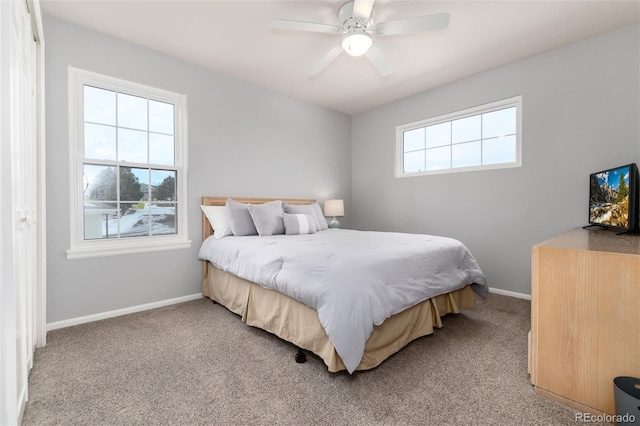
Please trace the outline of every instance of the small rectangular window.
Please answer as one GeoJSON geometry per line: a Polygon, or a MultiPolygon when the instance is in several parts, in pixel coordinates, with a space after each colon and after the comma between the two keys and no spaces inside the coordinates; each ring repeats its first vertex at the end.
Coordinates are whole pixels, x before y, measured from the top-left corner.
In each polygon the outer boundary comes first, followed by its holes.
{"type": "Polygon", "coordinates": [[[489,104],[396,127],[396,177],[402,177],[442,173],[513,167],[519,167],[521,163],[521,111],[522,97],[518,96],[489,104]]]}
{"type": "Polygon", "coordinates": [[[69,67],[70,109],[70,149],[72,158],[71,219],[71,247],[68,253],[68,258],[146,251],[189,246],[186,236],[186,101],[185,96],[69,67]]]}

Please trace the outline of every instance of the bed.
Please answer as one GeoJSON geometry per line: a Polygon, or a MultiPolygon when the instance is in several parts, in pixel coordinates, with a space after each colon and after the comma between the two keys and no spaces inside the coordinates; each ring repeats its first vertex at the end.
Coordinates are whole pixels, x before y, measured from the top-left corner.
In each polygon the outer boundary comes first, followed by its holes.
{"type": "MultiPolygon", "coordinates": [[[[362,241],[366,247],[371,245],[371,238],[386,238],[383,246],[407,245],[401,238],[422,238],[411,234],[367,233],[362,231],[330,230],[319,232],[314,236],[277,236],[231,237],[215,241],[210,220],[203,214],[203,244],[199,256],[203,263],[202,294],[240,316],[245,324],[263,329],[299,347],[315,354],[323,360],[330,372],[365,370],[374,368],[416,338],[433,333],[435,327],[442,327],[441,317],[449,313],[459,313],[461,309],[475,306],[475,294],[486,297],[487,288],[480,268],[470,267],[469,280],[450,290],[428,290],[437,294],[402,308],[399,312],[373,312],[378,319],[367,325],[369,318],[360,319],[363,315],[350,313],[354,329],[363,336],[353,339],[339,330],[352,323],[341,319],[336,329],[335,319],[326,319],[326,304],[318,304],[311,298],[272,283],[246,271],[245,266],[225,263],[224,257],[235,261],[250,247],[249,254],[272,256],[265,265],[253,269],[269,269],[274,262],[282,269],[280,260],[290,255],[278,250],[325,250],[337,241],[362,241]],[[221,256],[223,242],[233,254],[221,256]],[[362,337],[361,347],[353,350],[349,346],[358,346],[362,337]],[[217,259],[207,253],[218,253],[217,259]],[[304,245],[297,249],[298,240],[304,245]]],[[[280,200],[291,205],[313,205],[315,199],[233,198],[236,202],[258,205],[280,200]]],[[[225,206],[228,197],[202,197],[202,206],[225,206]]],[[[289,276],[279,269],[272,274],[273,280],[289,276]]],[[[314,287],[312,273],[302,288],[314,287]]],[[[460,242],[440,237],[424,236],[445,241],[454,241],[468,251],[460,242]]],[[[385,272],[372,268],[364,276],[385,272]]],[[[334,253],[323,253],[320,258],[333,258],[334,253]]],[[[465,255],[477,266],[470,253],[465,255]]],[[[333,297],[335,303],[340,303],[341,297],[333,297]]],[[[448,275],[447,271],[438,270],[438,274],[448,275]]],[[[383,262],[375,262],[386,269],[383,262]]],[[[368,298],[357,296],[360,301],[368,298]]]]}

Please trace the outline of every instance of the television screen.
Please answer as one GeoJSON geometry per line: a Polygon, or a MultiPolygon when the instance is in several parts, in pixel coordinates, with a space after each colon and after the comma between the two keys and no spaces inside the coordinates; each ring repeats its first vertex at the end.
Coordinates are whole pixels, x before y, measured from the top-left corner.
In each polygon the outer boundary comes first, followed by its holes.
{"type": "Polygon", "coordinates": [[[631,231],[636,231],[638,223],[637,201],[638,195],[638,169],[635,163],[630,164],[590,174],[589,215],[589,224],[605,227],[621,228],[631,231]]]}

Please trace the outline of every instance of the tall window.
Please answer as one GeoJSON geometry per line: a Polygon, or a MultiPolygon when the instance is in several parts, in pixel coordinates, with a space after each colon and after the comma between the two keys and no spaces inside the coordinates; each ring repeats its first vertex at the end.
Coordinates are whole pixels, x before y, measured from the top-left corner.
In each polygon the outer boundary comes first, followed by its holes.
{"type": "Polygon", "coordinates": [[[419,175],[511,167],[521,166],[521,133],[520,128],[521,96],[508,99],[450,114],[396,127],[396,177],[402,177],[419,175]]]}
{"type": "Polygon", "coordinates": [[[185,96],[77,69],[69,68],[71,154],[72,164],[71,249],[67,252],[69,258],[143,251],[189,246],[186,236],[185,198],[186,192],[186,101],[185,96]]]}

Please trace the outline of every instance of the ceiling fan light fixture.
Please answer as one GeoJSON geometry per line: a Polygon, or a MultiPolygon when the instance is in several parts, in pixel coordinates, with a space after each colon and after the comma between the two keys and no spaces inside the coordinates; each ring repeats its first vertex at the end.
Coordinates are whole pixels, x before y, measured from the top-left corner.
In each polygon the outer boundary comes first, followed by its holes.
{"type": "Polygon", "coordinates": [[[347,35],[342,42],[342,46],[346,53],[352,56],[360,56],[364,54],[369,50],[373,43],[372,39],[366,33],[362,32],[354,32],[347,35]]]}

